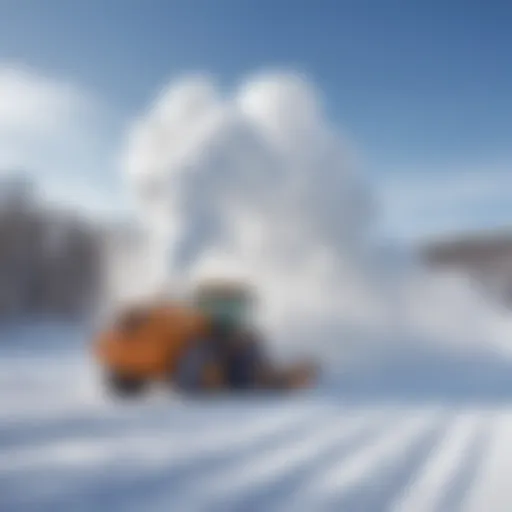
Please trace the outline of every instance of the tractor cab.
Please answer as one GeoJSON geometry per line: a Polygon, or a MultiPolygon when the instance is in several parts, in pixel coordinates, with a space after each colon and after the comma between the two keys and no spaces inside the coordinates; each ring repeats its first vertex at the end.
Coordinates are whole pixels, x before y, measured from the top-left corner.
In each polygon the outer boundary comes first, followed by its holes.
{"type": "Polygon", "coordinates": [[[125,312],[112,324],[100,332],[94,343],[94,355],[106,375],[110,389],[117,393],[128,394],[138,393],[152,383],[166,383],[183,391],[191,390],[195,392],[249,388],[295,389],[311,385],[317,371],[308,363],[288,368],[276,368],[264,353],[261,340],[253,328],[256,299],[254,291],[244,284],[217,280],[200,283],[193,292],[189,300],[149,303],[125,312]]]}
{"type": "Polygon", "coordinates": [[[236,283],[224,281],[209,281],[201,284],[196,288],[192,298],[192,304],[194,308],[206,317],[214,324],[228,326],[234,328],[246,328],[252,325],[256,300],[253,290],[249,287],[241,283],[236,283]]]}

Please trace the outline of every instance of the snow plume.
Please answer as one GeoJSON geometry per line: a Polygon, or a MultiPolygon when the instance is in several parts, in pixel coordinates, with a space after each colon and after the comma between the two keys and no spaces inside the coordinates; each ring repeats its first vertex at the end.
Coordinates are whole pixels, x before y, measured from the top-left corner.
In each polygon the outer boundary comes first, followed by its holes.
{"type": "Polygon", "coordinates": [[[414,340],[481,342],[488,333],[488,313],[478,296],[471,296],[469,285],[440,277],[435,279],[416,269],[413,261],[408,267],[392,265],[400,255],[376,249],[371,230],[375,222],[372,198],[358,173],[357,162],[341,135],[329,121],[316,88],[297,74],[269,73],[251,77],[230,94],[225,94],[209,76],[192,76],[163,90],[146,113],[132,125],[123,162],[151,241],[152,263],[144,268],[153,270],[152,283],[194,281],[209,276],[238,276],[256,285],[260,293],[262,319],[278,349],[310,350],[329,360],[371,352],[375,357],[391,352],[393,343],[401,351],[414,340]]]}

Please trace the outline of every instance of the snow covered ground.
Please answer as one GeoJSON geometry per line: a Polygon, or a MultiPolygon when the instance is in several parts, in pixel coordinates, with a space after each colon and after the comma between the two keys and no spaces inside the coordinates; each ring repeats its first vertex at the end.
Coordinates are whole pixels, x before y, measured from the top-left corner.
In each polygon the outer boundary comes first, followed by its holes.
{"type": "Polygon", "coordinates": [[[512,489],[508,473],[512,464],[512,404],[465,400],[459,404],[441,400],[349,400],[346,395],[319,390],[292,397],[258,397],[248,400],[221,398],[208,403],[188,402],[157,392],[138,403],[114,403],[100,394],[97,377],[80,340],[72,329],[39,326],[38,331],[2,328],[0,354],[0,508],[1,512],[46,511],[231,511],[319,511],[466,512],[511,511],[512,489]]]}

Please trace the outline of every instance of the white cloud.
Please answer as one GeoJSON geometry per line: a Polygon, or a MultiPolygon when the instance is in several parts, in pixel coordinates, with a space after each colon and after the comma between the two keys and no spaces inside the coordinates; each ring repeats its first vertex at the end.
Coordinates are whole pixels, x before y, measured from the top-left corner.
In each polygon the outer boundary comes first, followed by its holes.
{"type": "Polygon", "coordinates": [[[91,99],[82,91],[70,84],[53,80],[37,74],[31,70],[17,67],[3,66],[0,70],[0,130],[1,134],[12,133],[23,135],[44,136],[51,134],[65,135],[67,129],[76,122],[75,118],[77,114],[83,119],[92,103],[91,99]]]}
{"type": "MultiPolygon", "coordinates": [[[[22,171],[33,176],[46,193],[55,198],[59,195],[69,203],[79,207],[85,206],[95,209],[101,205],[91,206],[92,192],[87,198],[87,189],[101,189],[109,180],[109,145],[112,143],[107,109],[89,93],[75,84],[58,78],[52,78],[24,66],[0,63],[0,172],[11,172],[22,171]]],[[[97,192],[96,199],[101,198],[101,192],[97,192]]]]}

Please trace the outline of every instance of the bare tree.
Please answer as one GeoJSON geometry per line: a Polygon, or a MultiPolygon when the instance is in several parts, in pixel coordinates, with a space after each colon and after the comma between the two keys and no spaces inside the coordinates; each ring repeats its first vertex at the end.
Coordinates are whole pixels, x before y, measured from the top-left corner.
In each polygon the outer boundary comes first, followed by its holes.
{"type": "Polygon", "coordinates": [[[44,205],[37,203],[26,188],[20,187],[3,187],[0,194],[0,316],[35,314],[47,315],[76,316],[85,314],[92,304],[99,291],[101,276],[101,263],[102,239],[99,228],[70,212],[53,210],[44,205]]]}

